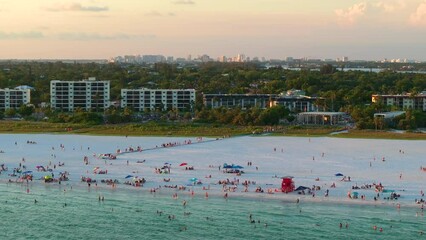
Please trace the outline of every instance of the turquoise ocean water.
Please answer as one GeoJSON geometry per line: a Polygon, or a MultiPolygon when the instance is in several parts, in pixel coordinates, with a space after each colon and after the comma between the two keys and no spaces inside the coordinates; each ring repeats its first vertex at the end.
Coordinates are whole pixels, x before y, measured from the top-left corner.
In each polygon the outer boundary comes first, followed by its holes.
{"type": "Polygon", "coordinates": [[[375,239],[418,239],[424,237],[419,231],[426,231],[426,221],[417,208],[409,208],[398,210],[390,206],[357,205],[322,203],[288,202],[281,200],[242,198],[230,198],[195,196],[181,194],[178,199],[172,199],[170,194],[151,194],[145,190],[121,189],[114,190],[79,187],[60,186],[33,184],[30,193],[26,192],[27,187],[23,185],[0,183],[0,212],[1,216],[0,239],[221,239],[375,239]],[[99,201],[99,196],[104,196],[105,201],[99,201]],[[250,223],[250,213],[254,222],[250,223]],[[372,229],[374,225],[378,226],[377,230],[372,229]],[[186,207],[181,203],[186,200],[186,207]],[[382,228],[383,232],[378,231],[382,228]]]}

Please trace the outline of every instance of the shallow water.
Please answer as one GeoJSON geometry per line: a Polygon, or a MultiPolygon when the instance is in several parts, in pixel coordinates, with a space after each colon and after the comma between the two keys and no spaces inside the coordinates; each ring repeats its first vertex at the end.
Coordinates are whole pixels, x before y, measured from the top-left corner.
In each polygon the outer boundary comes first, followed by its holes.
{"type": "Polygon", "coordinates": [[[420,237],[419,231],[426,231],[425,220],[420,214],[416,217],[417,208],[398,210],[393,207],[385,206],[355,205],[302,202],[298,204],[275,200],[211,197],[207,199],[202,196],[183,194],[176,200],[165,194],[155,195],[138,191],[72,188],[66,187],[66,191],[56,186],[32,186],[31,191],[28,195],[24,186],[0,184],[0,210],[3,221],[1,226],[0,239],[106,239],[216,239],[220,238],[231,239],[319,239],[325,238],[338,239],[346,238],[353,239],[414,239],[420,237]],[[257,223],[250,223],[249,218],[250,214],[257,223]],[[100,195],[105,197],[104,201],[97,200],[100,195]],[[174,215],[175,219],[169,220],[168,215],[174,215]],[[182,204],[183,200],[187,201],[186,208],[182,204]],[[372,230],[375,224],[378,230],[372,230]],[[344,228],[338,227],[341,222],[344,228]],[[157,210],[163,213],[158,215],[157,210]],[[383,227],[383,232],[378,231],[383,227]]]}
{"type": "Polygon", "coordinates": [[[57,135],[17,135],[1,134],[0,139],[0,149],[6,151],[0,155],[0,162],[9,166],[9,171],[0,174],[0,210],[2,221],[0,228],[0,239],[216,239],[220,238],[229,239],[408,239],[424,238],[420,231],[426,232],[424,215],[413,199],[420,198],[419,191],[423,190],[426,174],[418,169],[420,165],[426,166],[423,158],[425,141],[400,141],[321,138],[242,137],[154,150],[120,155],[116,161],[106,161],[94,158],[93,154],[112,152],[132,146],[141,146],[145,149],[158,146],[165,142],[183,142],[187,138],[134,138],[57,135]],[[37,179],[29,183],[7,183],[11,169],[16,168],[24,156],[27,170],[33,170],[36,179],[47,173],[35,171],[35,166],[65,162],[65,166],[54,170],[56,175],[61,171],[69,171],[71,180],[60,184],[47,184],[37,179]],[[315,198],[294,194],[258,194],[253,192],[255,186],[265,188],[278,188],[281,180],[273,176],[293,175],[296,185],[320,185],[322,189],[315,198]],[[398,201],[372,200],[376,192],[372,190],[357,190],[367,196],[367,200],[347,199],[346,195],[353,185],[380,181],[389,189],[394,189],[403,196],[398,201]],[[122,182],[127,174],[143,176],[148,180],[144,187],[138,188],[120,185],[116,189],[102,184],[89,186],[79,182],[82,175],[99,180],[105,178],[118,179],[122,182]],[[237,178],[255,180],[256,185],[250,187],[250,193],[243,193],[241,186],[224,200],[221,185],[217,185],[217,180],[237,178]],[[246,173],[239,177],[223,173],[216,168],[225,162],[243,165],[246,173]],[[154,194],[148,190],[165,184],[162,178],[171,178],[170,184],[187,186],[188,190],[178,192],[178,200],[171,197],[175,190],[163,188],[154,194]],[[154,174],[153,169],[161,166],[165,161],[173,164],[172,173],[167,175],[154,174]],[[337,172],[352,176],[353,182],[342,182],[333,175],[337,172]],[[195,167],[196,171],[186,171],[177,166],[184,161],[195,167]],[[188,179],[196,176],[204,184],[188,187],[188,179]],[[93,175],[94,166],[109,170],[107,175],[93,175]],[[334,181],[337,189],[330,189],[330,197],[324,198],[324,191],[334,181]],[[202,187],[211,186],[210,198],[205,198],[202,187]],[[82,156],[90,156],[90,165],[83,164],[82,156]],[[38,144],[26,144],[27,140],[36,141],[38,144]],[[147,160],[143,165],[135,162],[143,159],[147,160]],[[255,166],[246,166],[247,161],[252,161],[255,166]],[[401,203],[401,210],[395,207],[396,203],[401,203]],[[105,201],[99,201],[99,196],[104,196],[105,201]],[[59,144],[65,145],[64,149],[59,149],[59,144]],[[255,223],[249,221],[250,213],[255,223]],[[299,204],[295,203],[297,198],[301,200],[299,204]],[[172,214],[176,218],[168,220],[172,214]],[[181,203],[187,201],[186,207],[181,203]]]}

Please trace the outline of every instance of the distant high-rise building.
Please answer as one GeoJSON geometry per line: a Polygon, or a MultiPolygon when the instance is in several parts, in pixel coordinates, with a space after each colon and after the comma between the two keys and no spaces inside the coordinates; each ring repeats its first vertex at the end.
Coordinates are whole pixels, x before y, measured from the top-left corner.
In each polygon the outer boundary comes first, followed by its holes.
{"type": "Polygon", "coordinates": [[[124,58],[124,62],[127,63],[136,63],[136,56],[134,55],[125,55],[124,58]]]}
{"type": "Polygon", "coordinates": [[[236,62],[244,62],[246,60],[246,56],[243,54],[238,54],[236,58],[236,62]]]}
{"type": "Polygon", "coordinates": [[[189,55],[188,55],[186,60],[188,61],[192,61],[192,57],[190,53],[189,55]]]}
{"type": "Polygon", "coordinates": [[[218,59],[219,62],[227,62],[227,60],[226,56],[220,56],[218,59]]]}
{"type": "Polygon", "coordinates": [[[200,55],[199,60],[201,60],[203,62],[208,62],[213,60],[207,55],[205,54],[201,56],[200,55]]]}
{"type": "Polygon", "coordinates": [[[166,60],[166,58],[164,56],[160,55],[143,55],[142,57],[142,61],[146,63],[152,63],[165,62],[166,60]]]}
{"type": "Polygon", "coordinates": [[[176,58],[176,62],[178,63],[182,63],[186,62],[186,59],[184,58],[176,58]]]}
{"type": "Polygon", "coordinates": [[[167,62],[170,63],[172,63],[174,61],[174,57],[172,56],[168,56],[167,58],[167,62]]]}

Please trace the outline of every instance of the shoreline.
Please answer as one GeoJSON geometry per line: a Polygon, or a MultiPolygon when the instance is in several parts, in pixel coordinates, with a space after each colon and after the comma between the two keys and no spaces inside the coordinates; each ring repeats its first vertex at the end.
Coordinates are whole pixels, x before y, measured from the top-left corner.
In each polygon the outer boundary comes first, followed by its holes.
{"type": "Polygon", "coordinates": [[[359,130],[352,130],[346,133],[335,134],[334,132],[318,134],[294,133],[283,133],[271,132],[256,134],[246,132],[244,133],[232,133],[231,128],[222,128],[224,134],[206,134],[202,132],[197,133],[196,130],[184,134],[174,133],[170,131],[162,131],[154,133],[149,133],[137,132],[130,130],[121,130],[118,132],[101,132],[88,130],[83,132],[78,130],[72,131],[43,131],[32,131],[33,129],[22,130],[18,131],[11,130],[9,131],[0,129],[0,134],[40,134],[63,135],[74,135],[78,136],[82,135],[91,136],[117,136],[140,137],[197,137],[220,138],[224,136],[236,137],[241,136],[266,137],[303,137],[314,138],[323,137],[349,139],[371,139],[394,140],[406,140],[415,141],[419,140],[422,141],[426,140],[426,133],[407,133],[379,132],[359,130]]]}
{"type": "Polygon", "coordinates": [[[113,188],[103,183],[96,186],[87,187],[86,183],[80,182],[69,184],[62,182],[65,184],[52,183],[32,182],[27,185],[26,183],[10,182],[0,179],[0,183],[8,187],[12,185],[17,189],[22,188],[22,194],[38,196],[46,196],[45,194],[39,195],[37,190],[41,188],[52,190],[57,190],[58,194],[75,190],[80,192],[84,191],[88,193],[94,194],[98,193],[98,195],[107,192],[111,194],[142,194],[155,198],[157,196],[165,198],[170,197],[170,201],[182,201],[190,199],[203,199],[207,200],[211,198],[216,200],[221,199],[224,201],[232,200],[243,201],[278,201],[287,204],[302,205],[307,204],[337,205],[350,207],[353,206],[360,206],[379,207],[394,208],[399,211],[401,208],[421,211],[421,204],[411,203],[402,201],[388,200],[371,200],[353,199],[331,196],[328,197],[320,196],[314,198],[310,195],[302,195],[295,193],[285,193],[277,192],[270,194],[266,192],[262,193],[252,192],[228,192],[228,197],[224,198],[225,192],[207,190],[203,190],[196,192],[192,195],[191,190],[179,190],[162,187],[151,193],[150,189],[142,187],[136,187],[119,184],[119,187],[113,188]],[[178,198],[173,198],[173,194],[177,194],[178,198]],[[208,198],[204,195],[208,191],[208,198]],[[30,189],[29,193],[25,190],[30,189]]]}

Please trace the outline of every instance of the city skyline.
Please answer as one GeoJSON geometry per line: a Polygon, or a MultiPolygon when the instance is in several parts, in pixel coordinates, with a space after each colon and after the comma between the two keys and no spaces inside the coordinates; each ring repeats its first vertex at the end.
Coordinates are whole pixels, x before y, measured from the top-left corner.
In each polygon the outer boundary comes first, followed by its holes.
{"type": "Polygon", "coordinates": [[[189,54],[195,56],[205,54],[212,56],[234,56],[241,52],[252,57],[265,57],[269,59],[283,59],[287,57],[321,59],[334,59],[344,56],[359,60],[404,59],[425,60],[426,47],[423,43],[426,38],[426,0],[372,0],[368,1],[350,0],[345,1],[331,0],[318,1],[312,0],[291,1],[287,0],[218,0],[214,1],[202,0],[146,0],[142,1],[130,0],[115,1],[111,0],[63,0],[59,1],[41,0],[36,2],[19,0],[1,0],[0,11],[3,21],[0,22],[0,59],[106,59],[120,55],[161,54],[166,56],[185,57],[189,54]]]}

